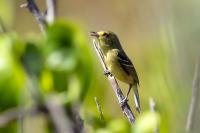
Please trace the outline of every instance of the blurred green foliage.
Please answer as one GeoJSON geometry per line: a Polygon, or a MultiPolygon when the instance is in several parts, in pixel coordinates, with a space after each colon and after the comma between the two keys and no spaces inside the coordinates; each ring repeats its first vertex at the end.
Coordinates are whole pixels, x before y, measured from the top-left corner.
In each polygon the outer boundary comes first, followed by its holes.
{"type": "Polygon", "coordinates": [[[137,121],[134,128],[133,127],[133,132],[136,133],[150,133],[159,132],[160,128],[160,117],[158,113],[154,112],[144,112],[144,114],[143,112],[137,121]]]}
{"type": "MultiPolygon", "coordinates": [[[[7,35],[1,35],[0,38],[0,83],[0,112],[5,111],[5,110],[13,107],[17,107],[19,105],[19,101],[24,99],[22,98],[21,97],[23,90],[24,92],[24,87],[25,75],[22,67],[15,59],[15,57],[12,50],[14,43],[13,45],[14,40],[11,36],[7,35]]],[[[12,123],[5,128],[4,129],[0,129],[0,132],[12,132],[16,131],[16,125],[18,125],[14,122],[15,123],[12,123]]]]}
{"type": "MultiPolygon", "coordinates": [[[[0,3],[0,22],[5,23],[6,23],[7,26],[11,26],[11,25],[13,21],[13,9],[14,11],[13,7],[14,9],[13,4],[15,3],[11,0],[1,0],[0,3]],[[7,6],[8,5],[10,6],[7,6]]],[[[0,28],[0,33],[1,31],[1,26],[0,28]]]]}
{"type": "MultiPolygon", "coordinates": [[[[30,103],[30,96],[36,97],[30,89],[26,89],[30,87],[29,82],[32,84],[37,94],[40,99],[39,104],[43,104],[48,96],[54,93],[62,100],[63,104],[68,105],[72,105],[78,102],[82,102],[83,101],[91,82],[92,74],[92,59],[91,55],[89,51],[89,45],[83,34],[77,27],[77,26],[62,20],[63,21],[58,21],[51,25],[47,29],[47,35],[40,37],[31,37],[28,39],[25,38],[21,39],[18,35],[5,33],[0,36],[0,102],[0,112],[6,111],[8,109],[19,106],[31,104],[30,103]],[[27,97],[29,101],[26,101],[27,97]]],[[[32,99],[32,102],[39,102],[34,100],[36,99],[32,99]]]]}
{"type": "Polygon", "coordinates": [[[21,65],[15,59],[15,57],[12,51],[12,47],[14,40],[11,36],[2,35],[1,37],[0,35],[0,76],[1,74],[0,81],[0,101],[2,101],[4,102],[1,102],[0,111],[2,111],[11,107],[17,106],[18,104],[18,100],[20,97],[20,92],[23,91],[25,78],[25,75],[21,65]]]}

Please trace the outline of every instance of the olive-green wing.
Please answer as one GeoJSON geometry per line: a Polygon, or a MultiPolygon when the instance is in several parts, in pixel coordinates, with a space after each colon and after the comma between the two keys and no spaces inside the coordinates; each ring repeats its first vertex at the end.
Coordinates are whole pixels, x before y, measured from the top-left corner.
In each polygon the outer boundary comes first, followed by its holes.
{"type": "Polygon", "coordinates": [[[139,86],[139,81],[137,73],[132,63],[128,57],[127,57],[125,53],[119,52],[118,53],[118,61],[123,69],[128,75],[132,75],[134,80],[135,80],[135,81],[139,86]]]}

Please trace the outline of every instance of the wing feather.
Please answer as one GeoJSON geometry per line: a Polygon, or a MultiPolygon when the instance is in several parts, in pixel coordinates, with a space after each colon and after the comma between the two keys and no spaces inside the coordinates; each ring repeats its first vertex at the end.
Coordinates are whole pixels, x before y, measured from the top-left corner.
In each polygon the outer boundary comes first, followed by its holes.
{"type": "Polygon", "coordinates": [[[119,63],[125,72],[129,75],[131,75],[136,83],[139,84],[139,80],[137,74],[137,73],[132,63],[128,57],[127,57],[125,53],[119,52],[118,53],[118,59],[119,63]]]}

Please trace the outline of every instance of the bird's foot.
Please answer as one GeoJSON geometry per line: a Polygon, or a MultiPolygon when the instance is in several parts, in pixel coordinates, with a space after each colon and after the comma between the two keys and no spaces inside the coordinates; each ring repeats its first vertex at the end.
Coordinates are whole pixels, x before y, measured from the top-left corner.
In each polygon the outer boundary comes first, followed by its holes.
{"type": "Polygon", "coordinates": [[[126,97],[121,101],[120,102],[120,106],[123,107],[126,103],[127,105],[128,99],[127,97],[126,97]]]}
{"type": "Polygon", "coordinates": [[[107,76],[112,74],[108,71],[110,70],[105,69],[107,70],[104,70],[104,75],[106,75],[107,76]]]}

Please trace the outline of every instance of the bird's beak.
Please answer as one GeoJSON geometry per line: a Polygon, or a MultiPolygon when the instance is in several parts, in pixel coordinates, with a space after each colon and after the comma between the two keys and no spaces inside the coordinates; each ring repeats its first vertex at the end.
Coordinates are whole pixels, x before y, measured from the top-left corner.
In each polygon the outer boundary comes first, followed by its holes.
{"type": "Polygon", "coordinates": [[[99,36],[100,35],[96,32],[90,32],[90,35],[98,38],[99,36]]]}

